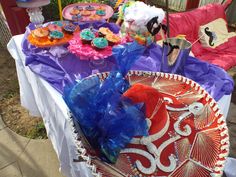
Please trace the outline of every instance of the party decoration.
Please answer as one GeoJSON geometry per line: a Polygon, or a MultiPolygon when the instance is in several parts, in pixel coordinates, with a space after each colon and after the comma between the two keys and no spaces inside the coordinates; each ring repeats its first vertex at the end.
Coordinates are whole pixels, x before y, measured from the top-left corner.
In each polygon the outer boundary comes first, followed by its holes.
{"type": "Polygon", "coordinates": [[[128,99],[121,95],[128,89],[129,85],[128,81],[124,78],[134,62],[138,59],[145,49],[135,43],[131,44],[126,44],[125,46],[117,48],[114,52],[119,66],[112,71],[107,79],[103,83],[97,78],[86,78],[77,82],[73,85],[65,88],[64,98],[68,106],[75,117],[76,121],[80,124],[81,129],[91,145],[99,152],[99,156],[104,160],[110,163],[115,163],[121,150],[124,149],[134,136],[147,136],[147,126],[143,109],[143,104],[134,104],[128,99]]]}
{"type": "Polygon", "coordinates": [[[154,41],[152,40],[154,40],[152,36],[156,35],[159,32],[163,25],[161,23],[166,15],[162,9],[147,5],[145,3],[137,1],[132,3],[128,1],[128,4],[123,6],[121,13],[125,14],[124,15],[124,24],[123,22],[124,28],[124,32],[128,34],[131,38],[137,41],[141,44],[144,45],[148,45],[154,41]]]}
{"type": "MultiPolygon", "coordinates": [[[[81,153],[86,147],[86,153],[79,157],[93,167],[93,174],[99,176],[166,176],[175,177],[190,176],[192,177],[199,176],[203,177],[208,176],[221,176],[224,168],[224,164],[229,151],[229,139],[227,127],[222,114],[221,115],[217,104],[206,91],[193,81],[179,75],[163,73],[136,71],[130,71],[127,77],[131,86],[123,95],[127,97],[137,104],[144,103],[145,105],[146,121],[149,127],[148,136],[144,136],[134,137],[130,143],[121,152],[115,164],[111,165],[103,164],[98,160],[96,160],[96,156],[86,143],[86,141],[80,142],[78,146],[81,153]]],[[[99,78],[100,80],[105,82],[107,77],[110,77],[109,73],[102,73],[89,77],[91,80],[99,78]]]]}

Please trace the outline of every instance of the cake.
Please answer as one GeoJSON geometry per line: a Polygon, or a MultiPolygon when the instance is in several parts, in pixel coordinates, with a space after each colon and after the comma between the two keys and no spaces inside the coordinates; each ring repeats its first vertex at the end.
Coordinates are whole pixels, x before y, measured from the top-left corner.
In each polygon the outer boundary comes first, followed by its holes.
{"type": "Polygon", "coordinates": [[[59,31],[51,31],[49,35],[49,39],[51,40],[56,39],[62,39],[64,36],[63,32],[59,31]]]}
{"type": "Polygon", "coordinates": [[[112,34],[107,34],[106,36],[107,42],[108,40],[109,45],[113,45],[118,43],[122,40],[121,39],[120,37],[116,35],[111,33],[112,34]]]}
{"type": "Polygon", "coordinates": [[[94,6],[90,5],[89,5],[85,7],[86,10],[91,11],[95,10],[94,6]]]}
{"type": "Polygon", "coordinates": [[[51,32],[52,31],[62,31],[62,27],[55,24],[50,24],[47,26],[49,31],[51,32]]]}
{"type": "Polygon", "coordinates": [[[108,42],[107,39],[99,37],[100,38],[94,38],[92,41],[92,46],[96,49],[100,50],[104,49],[108,46],[108,42]]]}
{"type": "Polygon", "coordinates": [[[81,31],[80,34],[80,38],[82,42],[86,44],[90,44],[93,39],[95,38],[95,34],[89,29],[85,29],[81,31]]]}
{"type": "Polygon", "coordinates": [[[100,37],[104,37],[108,34],[112,34],[113,33],[110,29],[105,27],[101,27],[100,29],[99,27],[99,35],[100,37]]]}
{"type": "Polygon", "coordinates": [[[83,10],[83,12],[82,10],[80,14],[83,16],[90,16],[91,14],[91,12],[87,10],[83,10]]]}
{"type": "Polygon", "coordinates": [[[73,34],[77,28],[77,26],[72,24],[67,24],[69,25],[65,25],[63,28],[64,31],[69,34],[73,34]]]}

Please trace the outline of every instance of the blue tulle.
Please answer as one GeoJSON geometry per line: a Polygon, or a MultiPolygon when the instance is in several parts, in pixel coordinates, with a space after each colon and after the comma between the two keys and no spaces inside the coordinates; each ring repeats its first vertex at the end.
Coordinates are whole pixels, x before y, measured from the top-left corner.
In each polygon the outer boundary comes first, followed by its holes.
{"type": "Polygon", "coordinates": [[[134,136],[144,136],[148,134],[148,128],[145,119],[144,104],[134,104],[127,98],[121,95],[129,88],[129,83],[125,78],[133,63],[143,54],[144,48],[136,43],[128,43],[121,46],[121,45],[113,49],[113,53],[116,59],[117,65],[113,71],[109,75],[107,79],[102,83],[98,77],[92,77],[81,80],[73,85],[66,86],[64,92],[64,99],[73,114],[75,119],[79,122],[81,129],[88,140],[93,147],[100,152],[100,157],[104,160],[111,163],[115,163],[121,150],[129,143],[134,136]]]}
{"type": "Polygon", "coordinates": [[[113,70],[116,70],[122,74],[124,76],[126,75],[131,68],[131,67],[137,59],[141,57],[145,50],[144,46],[140,45],[136,42],[131,42],[133,43],[127,43],[123,45],[118,45],[118,46],[113,48],[112,53],[112,54],[116,59],[117,64],[115,69],[113,70]]]}

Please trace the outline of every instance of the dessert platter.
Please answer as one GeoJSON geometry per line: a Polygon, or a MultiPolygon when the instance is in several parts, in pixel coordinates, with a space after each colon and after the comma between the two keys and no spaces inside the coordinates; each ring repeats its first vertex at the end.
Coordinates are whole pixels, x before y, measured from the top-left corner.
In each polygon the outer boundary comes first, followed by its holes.
{"type": "Polygon", "coordinates": [[[122,39],[120,38],[118,34],[113,33],[109,28],[103,27],[101,27],[97,30],[96,30],[92,28],[88,28],[84,29],[79,33],[72,38],[73,39],[69,41],[70,46],[69,44],[68,50],[72,53],[80,57],[81,60],[94,60],[103,59],[108,57],[112,55],[112,47],[121,43],[122,43],[122,39]]]}
{"type": "MultiPolygon", "coordinates": [[[[87,162],[87,166],[91,169],[93,176],[117,177],[128,176],[153,176],[194,177],[221,176],[224,166],[225,161],[229,151],[229,141],[228,130],[222,114],[221,114],[217,104],[209,94],[195,82],[189,79],[179,75],[155,72],[134,71],[130,71],[126,78],[130,82],[131,86],[123,95],[129,98],[136,103],[143,102],[146,106],[146,119],[148,127],[148,136],[144,136],[134,137],[128,145],[122,150],[117,160],[114,164],[108,163],[101,161],[98,154],[91,146],[88,141],[83,135],[78,121],[71,117],[74,128],[80,132],[76,134],[79,156],[80,159],[87,162]]],[[[87,78],[88,82],[94,78],[99,78],[103,83],[109,75],[109,73],[101,73],[87,78]]]]}
{"type": "Polygon", "coordinates": [[[76,33],[79,32],[79,26],[73,24],[68,21],[57,21],[53,22],[47,23],[40,27],[30,31],[32,32],[28,35],[28,41],[33,45],[39,47],[49,47],[66,44],[67,43],[71,40],[76,33]]]}
{"type": "Polygon", "coordinates": [[[109,6],[105,4],[91,3],[76,3],[67,6],[64,8],[62,14],[65,19],[75,21],[81,21],[85,22],[86,21],[93,21],[104,20],[108,19],[112,16],[114,12],[112,8],[109,6]]]}

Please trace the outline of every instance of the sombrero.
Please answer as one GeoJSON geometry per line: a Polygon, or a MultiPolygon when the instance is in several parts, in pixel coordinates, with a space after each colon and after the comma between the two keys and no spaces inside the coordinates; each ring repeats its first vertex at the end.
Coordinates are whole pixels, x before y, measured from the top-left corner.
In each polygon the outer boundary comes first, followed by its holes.
{"type": "MultiPolygon", "coordinates": [[[[197,83],[189,79],[179,75],[155,72],[131,71],[126,75],[132,87],[123,94],[135,103],[144,102],[146,106],[146,117],[149,127],[149,136],[143,137],[135,137],[125,149],[123,149],[116,163],[112,165],[101,161],[80,130],[77,135],[77,145],[80,159],[86,161],[87,165],[91,170],[94,176],[116,177],[125,176],[148,176],[157,177],[161,176],[190,177],[221,176],[229,149],[229,139],[227,126],[215,100],[197,83]]],[[[87,78],[96,77],[103,81],[107,78],[109,73],[101,73],[87,78]]],[[[73,125],[79,131],[79,123],[73,119],[73,125]]]]}

